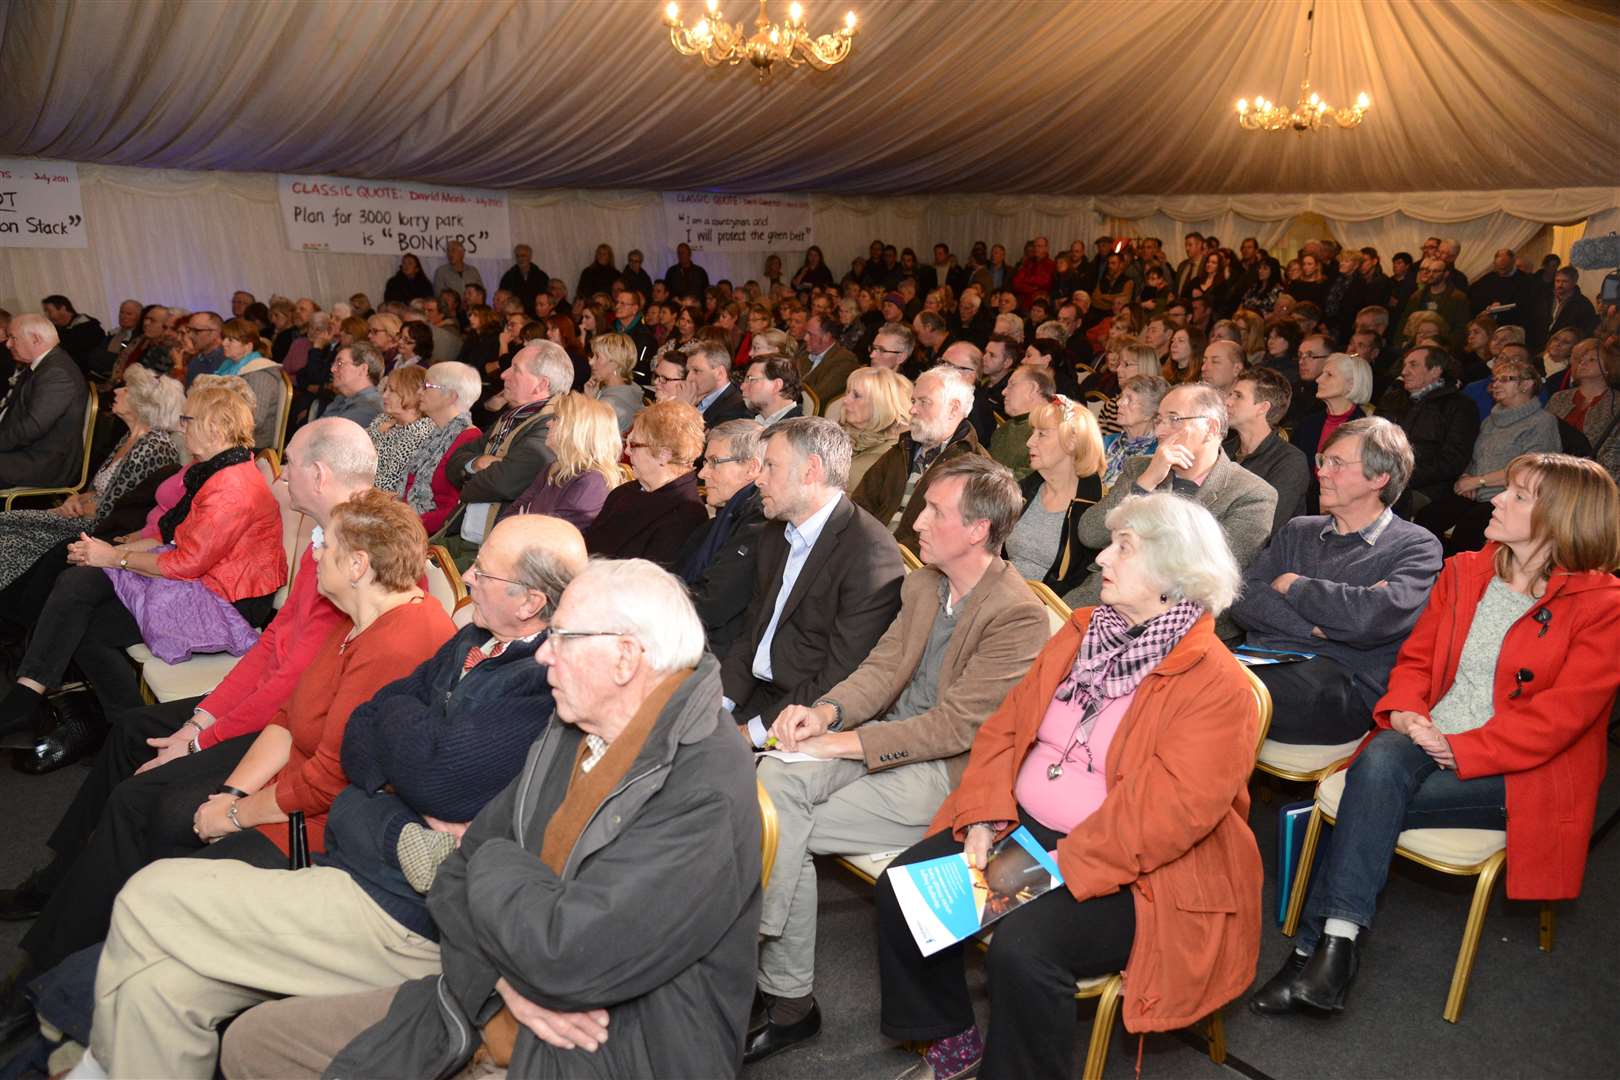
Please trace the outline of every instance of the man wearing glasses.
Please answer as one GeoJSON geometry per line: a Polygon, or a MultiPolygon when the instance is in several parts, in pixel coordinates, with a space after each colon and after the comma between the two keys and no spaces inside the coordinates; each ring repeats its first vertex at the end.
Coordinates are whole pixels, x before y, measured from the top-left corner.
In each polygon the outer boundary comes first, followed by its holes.
{"type": "MultiPolygon", "coordinates": [[[[1278,494],[1268,483],[1232,462],[1221,448],[1229,427],[1228,411],[1220,391],[1200,383],[1175,387],[1161,401],[1153,423],[1158,442],[1154,455],[1130,458],[1105,498],[1084,512],[1078,533],[1082,544],[1099,552],[1111,543],[1106,521],[1109,513],[1129,495],[1164,491],[1190,498],[1206,508],[1222,526],[1237,563],[1246,568],[1271,536],[1278,494]]],[[[1096,570],[1063,598],[1072,607],[1095,605],[1100,601],[1102,571],[1096,570]]],[[[1216,620],[1216,630],[1223,640],[1232,640],[1239,632],[1226,614],[1216,620]]]]}
{"type": "Polygon", "coordinates": [[[218,314],[211,312],[199,312],[190,316],[184,329],[189,349],[193,355],[186,368],[186,386],[190,386],[199,375],[215,374],[228,361],[223,349],[222,338],[223,321],[218,314]]]}
{"type": "Polygon", "coordinates": [[[898,370],[911,354],[914,344],[914,336],[909,327],[899,323],[888,323],[883,325],[875,335],[869,351],[870,366],[898,370]]]}
{"type": "Polygon", "coordinates": [[[1268,737],[1282,743],[1352,746],[1371,728],[1373,706],[1384,691],[1398,651],[1418,618],[1443,563],[1439,542],[1422,527],[1396,517],[1391,509],[1412,474],[1413,454],[1403,431],[1385,418],[1357,418],[1335,430],[1317,459],[1322,515],[1298,517],[1284,526],[1246,571],[1243,591],[1231,610],[1235,621],[1248,631],[1248,647],[1304,657],[1298,660],[1253,668],[1271,692],[1275,715],[1268,737]]]}

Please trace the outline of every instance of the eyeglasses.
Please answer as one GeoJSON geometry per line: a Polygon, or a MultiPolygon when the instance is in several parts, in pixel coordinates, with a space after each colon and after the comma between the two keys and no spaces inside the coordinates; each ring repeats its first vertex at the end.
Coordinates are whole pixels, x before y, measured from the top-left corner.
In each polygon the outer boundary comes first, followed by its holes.
{"type": "Polygon", "coordinates": [[[1501,376],[1490,379],[1491,385],[1509,385],[1514,383],[1531,381],[1531,377],[1522,375],[1517,376],[1501,376]]]}
{"type": "Polygon", "coordinates": [[[1332,353],[1322,353],[1310,352],[1300,351],[1299,356],[1317,360],[1326,360],[1332,353]]]}
{"type": "Polygon", "coordinates": [[[752,459],[745,456],[728,456],[724,457],[712,458],[707,459],[707,463],[712,466],[716,466],[730,463],[734,463],[752,459]]]}
{"type": "Polygon", "coordinates": [[[748,375],[742,380],[743,384],[774,381],[761,375],[748,375]]]}
{"type": "Polygon", "coordinates": [[[182,414],[178,418],[179,422],[182,427],[195,420],[194,416],[182,414]]]}
{"type": "Polygon", "coordinates": [[[1314,456],[1315,463],[1319,471],[1327,472],[1329,471],[1336,472],[1354,464],[1360,464],[1362,459],[1342,459],[1336,456],[1330,456],[1319,453],[1314,456]]]}
{"type": "Polygon", "coordinates": [[[1195,420],[1209,420],[1209,417],[1198,415],[1183,416],[1174,414],[1156,414],[1153,419],[1153,424],[1155,428],[1161,427],[1178,428],[1188,422],[1195,420]]]}
{"type": "Polygon", "coordinates": [[[553,625],[548,634],[549,638],[553,640],[565,640],[594,637],[608,636],[615,637],[624,636],[624,632],[611,630],[569,630],[560,628],[553,625]]]}
{"type": "Polygon", "coordinates": [[[655,375],[654,381],[661,384],[678,383],[684,382],[684,376],[677,376],[655,375]]]}
{"type": "Polygon", "coordinates": [[[440,391],[449,390],[450,388],[444,385],[431,382],[424,382],[423,387],[424,390],[435,390],[440,391]]]}
{"type": "Polygon", "coordinates": [[[522,582],[490,574],[483,570],[475,561],[469,568],[467,573],[477,578],[492,580],[514,585],[527,590],[533,588],[522,582]]]}
{"type": "Polygon", "coordinates": [[[874,345],[870,349],[871,352],[889,355],[904,355],[907,351],[903,349],[892,349],[874,345]]]}
{"type": "Polygon", "coordinates": [[[624,444],[627,450],[645,450],[651,448],[651,444],[639,441],[628,441],[624,444]]]}

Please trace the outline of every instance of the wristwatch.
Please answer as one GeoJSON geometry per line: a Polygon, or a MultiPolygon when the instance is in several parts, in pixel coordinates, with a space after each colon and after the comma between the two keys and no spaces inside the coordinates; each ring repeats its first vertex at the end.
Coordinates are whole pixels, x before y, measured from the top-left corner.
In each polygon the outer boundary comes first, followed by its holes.
{"type": "Polygon", "coordinates": [[[812,707],[818,707],[822,705],[827,705],[833,709],[835,716],[834,720],[829,726],[829,730],[836,732],[842,731],[844,715],[841,705],[832,699],[823,697],[815,701],[812,707]]]}
{"type": "Polygon", "coordinates": [[[127,551],[121,555],[117,565],[121,569],[127,569],[129,558],[127,551]]]}

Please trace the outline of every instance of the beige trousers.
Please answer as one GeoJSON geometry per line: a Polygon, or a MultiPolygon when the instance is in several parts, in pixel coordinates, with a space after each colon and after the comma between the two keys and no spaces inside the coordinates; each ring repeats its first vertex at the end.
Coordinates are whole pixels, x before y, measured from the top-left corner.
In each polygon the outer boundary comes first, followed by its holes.
{"type": "Polygon", "coordinates": [[[219,1051],[217,1028],[224,1020],[266,1000],[292,995],[337,995],[399,984],[439,970],[438,944],[405,929],[376,905],[345,871],[322,866],[298,871],[267,870],[228,860],[169,859],[152,864],[131,879],[119,895],[98,972],[91,1047],[98,1062],[119,1079],[212,1077],[219,1051]]]}

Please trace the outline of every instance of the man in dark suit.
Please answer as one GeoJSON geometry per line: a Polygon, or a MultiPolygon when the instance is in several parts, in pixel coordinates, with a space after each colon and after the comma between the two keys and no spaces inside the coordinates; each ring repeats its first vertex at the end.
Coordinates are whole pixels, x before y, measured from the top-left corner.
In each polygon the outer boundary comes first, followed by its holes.
{"type": "Polygon", "coordinates": [[[805,340],[807,354],[804,371],[803,386],[813,393],[824,411],[828,402],[844,393],[849,374],[862,365],[854,354],[838,343],[842,329],[831,315],[817,314],[808,319],[805,340]]]}
{"type": "Polygon", "coordinates": [[[532,260],[532,248],[527,244],[518,244],[514,249],[514,265],[507,269],[500,281],[499,288],[505,290],[522,301],[524,312],[533,311],[535,297],[547,291],[550,279],[546,271],[534,264],[532,260]]]}
{"type": "Polygon", "coordinates": [[[723,657],[742,630],[754,591],[758,543],[766,522],[757,484],[764,451],[763,427],[755,420],[735,419],[713,427],[709,431],[700,478],[704,483],[705,500],[715,513],[711,522],[691,535],[675,561],[676,571],[689,588],[712,653],[723,657]]]}
{"type": "Polygon", "coordinates": [[[729,376],[731,358],[724,346],[701,340],[686,355],[686,381],[690,399],[701,413],[706,429],[712,432],[720,424],[750,417],[752,413],[740,390],[731,383],[729,376]]]}
{"type": "Polygon", "coordinates": [[[1566,327],[1574,327],[1582,338],[1591,336],[1598,322],[1597,313],[1591,301],[1582,294],[1579,288],[1579,270],[1572,265],[1561,267],[1556,273],[1554,280],[1553,302],[1550,311],[1550,319],[1545,336],[1549,337],[1566,327]]]}
{"type": "Polygon", "coordinates": [[[767,730],[781,709],[789,704],[810,705],[864,661],[898,611],[904,568],[897,545],[882,525],[844,496],[852,445],[840,426],[823,418],[800,418],[780,423],[770,430],[758,486],[768,524],[760,535],[754,595],[743,630],[722,662],[722,685],[733,714],[756,746],[763,746],[767,730]]]}
{"type": "Polygon", "coordinates": [[[77,482],[84,450],[84,414],[87,402],[87,383],[75,360],[60,346],[56,326],[42,314],[18,315],[10,324],[10,350],[21,369],[0,406],[0,488],[61,486],[77,482]]]}
{"type": "Polygon", "coordinates": [[[685,242],[677,245],[677,263],[667,269],[664,279],[671,296],[679,301],[691,297],[702,303],[710,283],[706,270],[692,261],[692,249],[685,242]]]}

